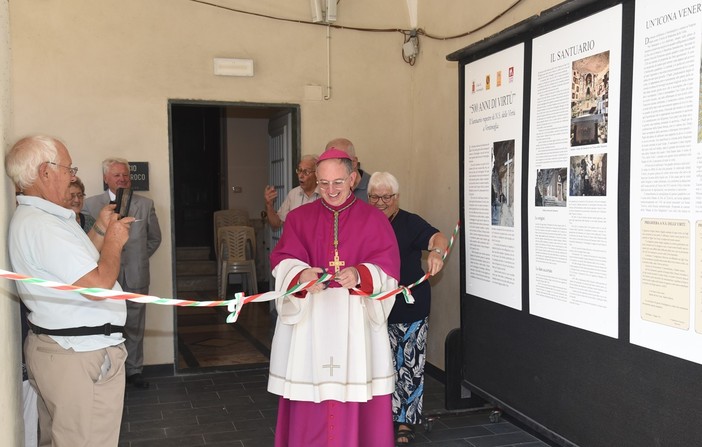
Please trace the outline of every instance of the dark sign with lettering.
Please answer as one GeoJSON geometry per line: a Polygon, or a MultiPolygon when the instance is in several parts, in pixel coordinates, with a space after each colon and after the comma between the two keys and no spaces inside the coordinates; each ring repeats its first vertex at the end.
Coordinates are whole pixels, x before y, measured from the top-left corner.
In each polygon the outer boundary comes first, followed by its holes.
{"type": "Polygon", "coordinates": [[[149,167],[148,162],[135,162],[129,161],[130,168],[131,188],[136,191],[149,191],[149,167]]]}

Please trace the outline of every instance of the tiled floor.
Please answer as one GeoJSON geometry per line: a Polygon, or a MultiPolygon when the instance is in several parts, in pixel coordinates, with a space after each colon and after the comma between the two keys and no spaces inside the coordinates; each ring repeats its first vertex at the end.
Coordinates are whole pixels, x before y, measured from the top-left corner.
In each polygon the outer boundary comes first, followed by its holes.
{"type": "MultiPolygon", "coordinates": [[[[266,391],[267,371],[264,367],[251,370],[150,378],[152,388],[145,390],[127,388],[120,447],[196,446],[271,447],[273,443],[278,398],[266,391]]],[[[433,419],[431,423],[418,427],[417,436],[412,445],[442,447],[464,446],[481,447],[547,447],[548,445],[503,419],[494,423],[490,421],[490,410],[449,414],[443,410],[443,384],[428,377],[425,396],[425,415],[433,419]]]]}
{"type": "MultiPolygon", "coordinates": [[[[223,308],[178,308],[179,361],[176,375],[154,376],[145,371],[151,384],[150,389],[127,388],[119,447],[223,446],[254,447],[273,447],[278,397],[267,392],[267,364],[270,345],[270,317],[266,303],[246,306],[238,322],[233,325],[224,323],[226,312],[223,308]]],[[[427,375],[425,386],[424,414],[428,422],[418,428],[414,446],[450,447],[457,446],[488,447],[548,447],[545,443],[503,419],[491,423],[490,410],[449,412],[444,409],[444,385],[427,375]]],[[[202,292],[204,300],[213,293],[202,292]]]]}
{"type": "MultiPolygon", "coordinates": [[[[179,315],[180,359],[177,375],[151,376],[145,371],[152,386],[145,390],[127,387],[119,447],[205,446],[269,447],[273,445],[278,397],[266,392],[268,351],[270,346],[268,312],[265,306],[251,307],[234,326],[223,322],[224,309],[192,308],[179,315]]],[[[411,445],[441,447],[467,446],[478,447],[546,447],[548,445],[503,419],[491,423],[491,409],[457,412],[449,412],[444,409],[444,385],[437,380],[427,376],[425,385],[424,414],[428,422],[417,428],[417,437],[411,445]]]]}
{"type": "Polygon", "coordinates": [[[250,303],[243,308],[236,324],[225,323],[227,312],[224,308],[210,308],[184,307],[178,308],[179,370],[186,372],[191,369],[219,367],[225,365],[267,365],[272,333],[269,303],[250,303]]]}

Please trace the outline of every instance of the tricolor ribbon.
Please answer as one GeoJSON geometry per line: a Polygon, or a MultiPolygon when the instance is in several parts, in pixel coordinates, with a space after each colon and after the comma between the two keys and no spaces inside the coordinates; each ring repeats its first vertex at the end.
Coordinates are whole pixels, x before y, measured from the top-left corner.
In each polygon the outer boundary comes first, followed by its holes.
{"type": "MultiPolygon", "coordinates": [[[[333,279],[333,275],[325,272],[316,280],[294,285],[288,290],[284,292],[273,291],[249,296],[245,296],[243,292],[236,293],[233,299],[214,301],[200,301],[158,297],[99,288],[85,288],[28,276],[5,270],[0,269],[0,278],[21,282],[57,290],[74,292],[95,297],[118,300],[129,300],[134,302],[187,307],[209,307],[226,306],[230,313],[226,319],[227,324],[236,322],[243,306],[252,302],[264,302],[290,295],[305,290],[319,283],[325,283],[333,279]]],[[[384,291],[371,295],[354,288],[356,294],[375,300],[383,300],[401,293],[407,303],[414,304],[414,299],[411,294],[410,289],[428,279],[431,275],[427,273],[420,279],[408,286],[400,286],[394,290],[384,291]]],[[[450,239],[448,247],[442,258],[444,261],[451,250],[460,226],[460,221],[456,226],[450,239]]]]}
{"type": "MultiPolygon", "coordinates": [[[[407,304],[414,304],[414,299],[411,294],[410,289],[425,281],[432,276],[430,273],[426,273],[423,277],[408,286],[400,286],[396,289],[389,292],[383,292],[373,295],[368,295],[355,288],[357,294],[366,296],[371,299],[382,300],[396,295],[401,292],[407,304]]],[[[460,222],[458,222],[455,227],[451,237],[446,251],[442,257],[442,261],[444,262],[451,250],[460,228],[460,222]]]]}

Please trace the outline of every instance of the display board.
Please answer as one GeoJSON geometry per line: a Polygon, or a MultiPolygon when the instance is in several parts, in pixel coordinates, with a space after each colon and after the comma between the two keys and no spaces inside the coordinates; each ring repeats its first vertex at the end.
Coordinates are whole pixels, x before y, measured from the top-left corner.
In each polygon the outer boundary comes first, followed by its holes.
{"type": "Polygon", "coordinates": [[[528,220],[529,272],[529,306],[531,314],[612,337],[617,337],[617,283],[617,224],[620,96],[622,5],[616,5],[532,39],[532,47],[529,122],[528,220]]]}
{"type": "MultiPolygon", "coordinates": [[[[461,261],[461,348],[463,385],[561,446],[693,446],[702,443],[702,363],[700,331],[702,315],[702,248],[697,248],[702,220],[702,138],[700,61],[702,10],[699,3],[678,0],[614,1],[570,0],[448,57],[459,62],[461,212],[463,223],[485,214],[492,201],[494,159],[480,146],[513,139],[515,167],[520,170],[519,200],[521,232],[515,232],[509,255],[520,252],[521,283],[509,288],[472,277],[484,273],[471,267],[506,251],[498,239],[478,240],[478,250],[472,247],[471,225],[463,225],[461,261]],[[494,128],[476,126],[474,81],[494,84],[503,67],[521,67],[520,109],[509,106],[521,120],[521,136],[489,138],[494,128]],[[654,311],[665,300],[665,312],[654,311]]],[[[492,124],[511,116],[508,128],[515,129],[514,116],[499,112],[492,124]]],[[[490,106],[490,97],[478,102],[490,106]]]]}
{"type": "Polygon", "coordinates": [[[702,174],[702,101],[700,81],[702,36],[702,4],[677,0],[649,4],[636,10],[636,37],[632,89],[632,147],[638,148],[631,156],[631,214],[631,342],[655,350],[702,364],[702,174]]]}
{"type": "Polygon", "coordinates": [[[466,118],[464,169],[465,175],[463,194],[470,218],[464,218],[464,239],[466,292],[517,309],[521,309],[522,282],[521,247],[521,198],[522,194],[521,175],[522,168],[521,155],[522,140],[524,63],[524,46],[520,44],[479,60],[465,66],[465,77],[467,87],[464,114],[466,118]]]}

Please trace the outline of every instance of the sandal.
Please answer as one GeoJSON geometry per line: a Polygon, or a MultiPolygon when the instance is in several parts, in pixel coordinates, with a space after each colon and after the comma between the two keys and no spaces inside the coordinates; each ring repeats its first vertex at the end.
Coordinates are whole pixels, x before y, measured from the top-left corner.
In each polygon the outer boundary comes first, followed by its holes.
{"type": "Polygon", "coordinates": [[[413,428],[404,424],[401,424],[400,427],[408,427],[403,429],[398,428],[396,435],[395,442],[396,446],[406,446],[410,444],[415,438],[415,433],[413,428]]]}

